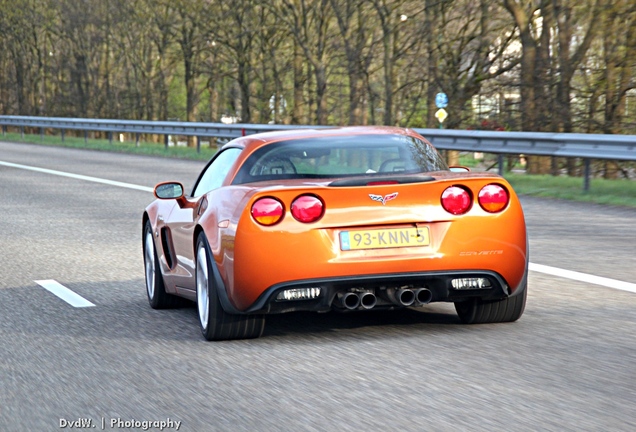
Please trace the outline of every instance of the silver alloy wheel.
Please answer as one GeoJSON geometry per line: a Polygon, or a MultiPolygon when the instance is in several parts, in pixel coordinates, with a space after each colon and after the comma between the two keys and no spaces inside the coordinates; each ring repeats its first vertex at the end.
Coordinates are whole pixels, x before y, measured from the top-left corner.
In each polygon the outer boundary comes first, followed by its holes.
{"type": "Polygon", "coordinates": [[[154,299],[155,281],[155,270],[155,259],[154,244],[151,230],[148,230],[146,234],[145,241],[145,253],[144,258],[146,281],[147,292],[150,299],[154,299]]]}
{"type": "Polygon", "coordinates": [[[208,325],[209,313],[208,270],[206,249],[204,245],[200,244],[197,254],[196,280],[197,298],[197,303],[199,316],[202,328],[206,330],[208,325]]]}

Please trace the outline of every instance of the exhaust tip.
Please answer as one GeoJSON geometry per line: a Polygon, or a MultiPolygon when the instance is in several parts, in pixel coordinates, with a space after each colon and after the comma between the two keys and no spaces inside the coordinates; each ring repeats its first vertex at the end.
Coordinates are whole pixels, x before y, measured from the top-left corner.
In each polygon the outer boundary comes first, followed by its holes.
{"type": "Polygon", "coordinates": [[[377,299],[374,293],[370,292],[365,292],[360,295],[360,302],[361,306],[365,309],[369,309],[374,308],[377,302],[377,299]]]}
{"type": "Polygon", "coordinates": [[[341,306],[349,310],[357,309],[360,305],[360,298],[357,294],[350,292],[338,294],[338,298],[341,306]]]}
{"type": "Polygon", "coordinates": [[[432,293],[429,289],[425,288],[420,288],[415,291],[415,299],[418,304],[427,304],[431,302],[432,298],[432,293]]]}
{"type": "Polygon", "coordinates": [[[415,301],[416,296],[415,295],[414,291],[410,289],[401,289],[397,291],[396,296],[399,302],[402,306],[411,306],[415,301]]]}

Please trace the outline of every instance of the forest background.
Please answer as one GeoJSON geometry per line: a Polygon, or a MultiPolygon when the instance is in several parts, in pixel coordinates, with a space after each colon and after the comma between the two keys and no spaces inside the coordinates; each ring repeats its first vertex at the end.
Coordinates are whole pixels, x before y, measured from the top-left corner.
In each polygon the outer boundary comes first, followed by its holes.
{"type": "MultiPolygon", "coordinates": [[[[443,91],[448,97],[446,128],[636,134],[636,3],[631,0],[171,0],[0,0],[0,114],[98,118],[324,125],[375,124],[438,128],[434,95],[443,91]]],[[[567,171],[576,171],[573,160],[567,171]]]]}

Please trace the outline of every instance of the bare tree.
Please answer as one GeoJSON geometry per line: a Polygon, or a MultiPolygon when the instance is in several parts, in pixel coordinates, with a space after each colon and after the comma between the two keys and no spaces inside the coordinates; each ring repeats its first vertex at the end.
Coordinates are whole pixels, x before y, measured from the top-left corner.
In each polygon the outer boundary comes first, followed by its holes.
{"type": "Polygon", "coordinates": [[[385,0],[372,0],[373,6],[376,12],[382,34],[383,61],[382,65],[384,77],[384,112],[383,121],[385,125],[393,125],[395,122],[394,111],[394,95],[396,90],[397,84],[396,68],[397,62],[411,47],[419,42],[418,40],[405,38],[401,29],[406,20],[418,12],[412,13],[407,7],[407,0],[401,0],[393,1],[385,0]]]}
{"type": "Polygon", "coordinates": [[[326,95],[327,89],[327,70],[329,59],[328,55],[329,41],[331,37],[332,10],[329,6],[329,0],[281,0],[282,7],[278,10],[278,16],[280,20],[290,27],[294,38],[312,67],[315,79],[316,113],[316,124],[327,124],[327,116],[328,112],[326,95]]]}
{"type": "Polygon", "coordinates": [[[0,4],[0,32],[3,36],[4,51],[8,56],[7,70],[15,81],[15,99],[17,107],[17,113],[25,115],[40,110],[41,106],[37,101],[36,96],[41,93],[38,84],[43,78],[43,62],[45,58],[42,51],[45,40],[41,27],[42,21],[41,11],[34,2],[27,0],[20,0],[14,3],[3,0],[0,4]]]}
{"type": "Polygon", "coordinates": [[[211,32],[222,47],[227,48],[236,68],[234,76],[240,90],[240,112],[241,122],[252,122],[251,89],[250,91],[254,45],[257,32],[256,28],[260,25],[258,19],[258,6],[256,0],[240,0],[236,2],[220,2],[217,9],[218,13],[214,22],[216,26],[211,32]]]}
{"type": "Polygon", "coordinates": [[[349,125],[364,124],[363,110],[365,106],[364,89],[364,79],[369,73],[369,68],[373,59],[377,41],[372,28],[372,11],[367,2],[362,0],[330,0],[338,26],[340,35],[339,42],[343,45],[345,54],[349,88],[349,125]]]}
{"type": "Polygon", "coordinates": [[[610,2],[605,0],[603,9],[604,21],[602,38],[603,42],[604,62],[604,76],[601,82],[604,88],[605,98],[605,109],[603,133],[620,133],[621,121],[625,111],[626,96],[628,91],[636,87],[636,4],[627,0],[617,0],[610,2]],[[624,30],[618,33],[614,30],[619,28],[624,30]]]}
{"type": "MultiPolygon", "coordinates": [[[[175,9],[173,28],[173,32],[180,47],[180,51],[183,63],[186,92],[186,121],[197,121],[197,111],[201,93],[198,84],[198,79],[201,74],[201,65],[204,56],[208,49],[208,33],[204,25],[200,25],[208,18],[208,2],[201,0],[170,0],[171,7],[175,9]]],[[[188,145],[193,146],[195,141],[190,140],[188,145]]]]}
{"type": "MultiPolygon", "coordinates": [[[[502,20],[502,10],[487,0],[476,3],[472,1],[455,0],[438,9],[435,21],[439,23],[437,42],[434,51],[434,56],[438,59],[437,66],[433,71],[435,83],[449,96],[449,110],[448,128],[457,128],[473,114],[463,109],[479,91],[484,83],[509,72],[519,64],[520,59],[512,47],[514,31],[509,22],[502,20]],[[461,118],[464,111],[465,118],[461,118]]],[[[436,13],[435,8],[427,13],[436,13]]]]}

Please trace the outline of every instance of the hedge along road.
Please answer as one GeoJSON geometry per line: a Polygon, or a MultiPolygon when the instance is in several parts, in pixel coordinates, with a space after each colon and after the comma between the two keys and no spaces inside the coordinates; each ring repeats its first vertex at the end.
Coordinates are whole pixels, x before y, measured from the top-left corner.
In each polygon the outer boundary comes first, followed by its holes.
{"type": "MultiPolygon", "coordinates": [[[[263,339],[225,343],[206,343],[199,335],[194,307],[155,312],[148,307],[144,291],[140,220],[143,209],[153,198],[148,191],[160,180],[180,180],[189,188],[205,163],[18,144],[0,143],[2,195],[0,226],[2,273],[0,284],[0,431],[58,430],[62,421],[91,419],[98,429],[114,420],[181,421],[180,430],[387,430],[633,430],[636,425],[632,407],[636,381],[632,368],[636,355],[636,294],[592,283],[531,271],[528,306],[522,319],[515,324],[460,326],[451,305],[438,304],[399,313],[323,314],[296,314],[271,316],[263,339]],[[96,306],[75,308],[34,282],[53,279],[96,306]],[[136,186],[142,189],[18,168],[10,163],[136,186]]],[[[532,263],[586,274],[626,282],[629,288],[636,280],[633,257],[636,222],[635,210],[523,197],[530,238],[532,263]]]]}

